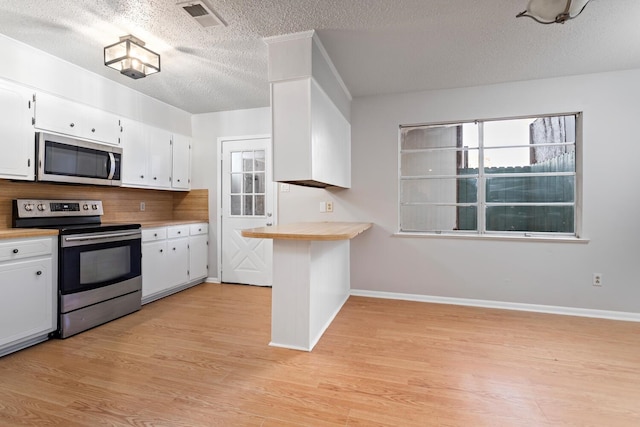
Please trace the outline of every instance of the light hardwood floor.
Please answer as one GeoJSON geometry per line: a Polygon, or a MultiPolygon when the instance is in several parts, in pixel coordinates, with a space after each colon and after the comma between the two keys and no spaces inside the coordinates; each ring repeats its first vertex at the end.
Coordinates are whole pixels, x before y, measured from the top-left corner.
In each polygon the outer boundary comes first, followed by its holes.
{"type": "Polygon", "coordinates": [[[640,324],[593,319],[398,301],[351,297],[312,353],[269,347],[271,289],[246,286],[204,284],[147,305],[141,311],[65,340],[52,340],[0,359],[0,425],[117,426],[466,426],[640,426],[640,324]]]}

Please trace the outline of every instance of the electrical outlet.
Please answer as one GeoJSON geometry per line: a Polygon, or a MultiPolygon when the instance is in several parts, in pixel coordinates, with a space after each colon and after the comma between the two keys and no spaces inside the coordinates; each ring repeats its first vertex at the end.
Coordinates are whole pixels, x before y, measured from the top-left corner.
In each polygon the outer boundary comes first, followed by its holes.
{"type": "Polygon", "coordinates": [[[326,212],[333,212],[333,202],[329,201],[327,202],[326,203],[326,212]]]}
{"type": "Polygon", "coordinates": [[[146,205],[145,207],[145,202],[140,202],[140,211],[145,211],[146,205]]]}
{"type": "Polygon", "coordinates": [[[593,273],[593,283],[592,281],[593,286],[597,287],[601,287],[603,278],[601,273],[593,273]]]}
{"type": "Polygon", "coordinates": [[[280,191],[283,192],[289,192],[290,190],[290,184],[286,183],[281,183],[280,186],[280,191]]]}

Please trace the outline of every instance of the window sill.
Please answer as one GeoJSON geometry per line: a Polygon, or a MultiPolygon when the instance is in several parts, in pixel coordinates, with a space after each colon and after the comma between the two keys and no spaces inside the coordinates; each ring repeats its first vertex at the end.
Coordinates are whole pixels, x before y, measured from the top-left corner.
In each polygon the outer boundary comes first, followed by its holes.
{"type": "Polygon", "coordinates": [[[554,243],[562,243],[585,244],[589,243],[591,239],[568,236],[561,236],[533,235],[529,236],[519,235],[486,234],[482,235],[474,234],[445,234],[410,232],[396,232],[391,236],[405,238],[424,238],[447,239],[474,240],[501,241],[518,241],[554,243]]]}

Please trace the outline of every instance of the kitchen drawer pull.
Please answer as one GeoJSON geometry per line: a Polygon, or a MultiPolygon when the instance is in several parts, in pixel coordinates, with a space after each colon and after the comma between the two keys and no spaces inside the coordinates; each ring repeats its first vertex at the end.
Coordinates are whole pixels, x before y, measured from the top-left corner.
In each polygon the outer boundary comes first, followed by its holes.
{"type": "Polygon", "coordinates": [[[73,123],[74,122],[70,123],[70,127],[72,127],[72,128],[76,125],[73,123]]]}
{"type": "Polygon", "coordinates": [[[163,253],[163,249],[160,249],[160,253],[163,253]]]}
{"type": "Polygon", "coordinates": [[[157,237],[159,235],[156,233],[154,233],[154,237],[157,237]]]}
{"type": "Polygon", "coordinates": [[[40,276],[41,274],[42,276],[42,271],[38,270],[36,273],[36,275],[40,276]]]}
{"type": "Polygon", "coordinates": [[[19,249],[13,249],[12,253],[13,252],[15,254],[19,253],[19,249]]]}
{"type": "Polygon", "coordinates": [[[92,127],[91,132],[95,133],[95,128],[93,128],[92,127]]]}

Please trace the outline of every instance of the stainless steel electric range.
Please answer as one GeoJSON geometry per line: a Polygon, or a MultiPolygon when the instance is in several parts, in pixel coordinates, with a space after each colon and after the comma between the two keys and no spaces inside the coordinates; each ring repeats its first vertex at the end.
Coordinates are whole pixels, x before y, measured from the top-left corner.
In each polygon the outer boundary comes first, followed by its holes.
{"type": "Polygon", "coordinates": [[[55,228],[59,230],[58,259],[58,310],[59,316],[57,336],[65,338],[141,309],[141,228],[139,224],[102,224],[103,206],[100,200],[49,200],[15,199],[13,203],[13,228],[55,228]]]}

